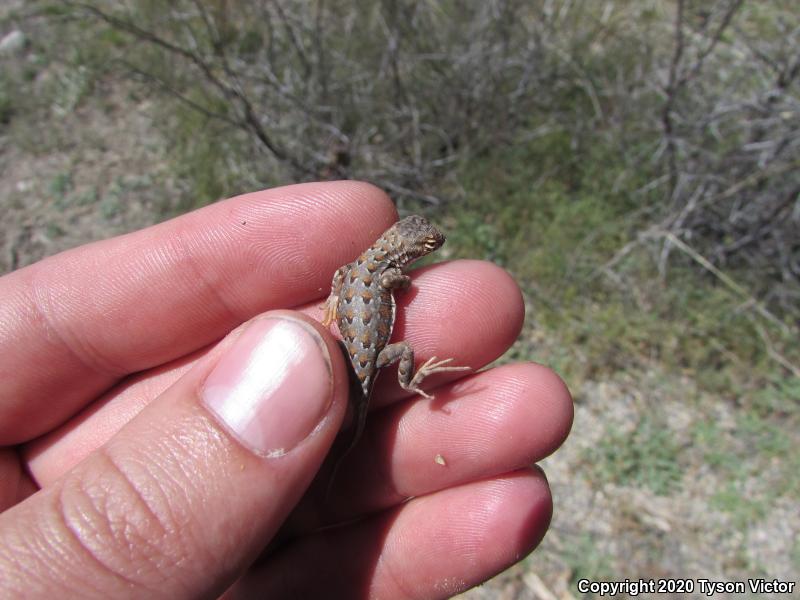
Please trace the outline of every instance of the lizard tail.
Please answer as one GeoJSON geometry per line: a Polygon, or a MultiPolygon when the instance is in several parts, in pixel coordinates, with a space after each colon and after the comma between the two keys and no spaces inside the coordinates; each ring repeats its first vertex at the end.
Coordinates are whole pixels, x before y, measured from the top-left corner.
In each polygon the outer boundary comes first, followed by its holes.
{"type": "Polygon", "coordinates": [[[367,416],[369,400],[367,396],[363,395],[359,395],[357,401],[353,403],[355,411],[355,421],[352,436],[347,446],[337,458],[329,477],[326,489],[325,498],[326,503],[329,500],[334,481],[339,470],[344,460],[357,445],[364,432],[367,416]]]}

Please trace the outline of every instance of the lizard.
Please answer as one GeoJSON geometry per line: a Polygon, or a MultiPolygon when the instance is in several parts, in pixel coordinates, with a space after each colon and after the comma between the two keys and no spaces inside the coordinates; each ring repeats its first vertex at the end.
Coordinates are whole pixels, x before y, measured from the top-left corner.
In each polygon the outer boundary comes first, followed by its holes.
{"type": "Polygon", "coordinates": [[[452,358],[440,360],[434,355],[414,371],[414,352],[406,340],[389,344],[396,316],[395,291],[408,289],[412,279],[404,272],[414,262],[441,247],[445,241],[444,235],[423,216],[412,215],[397,222],[387,230],[365,251],[354,261],[337,269],[332,280],[330,294],[324,304],[323,326],[328,327],[335,321],[342,337],[341,345],[350,362],[352,383],[350,400],[354,414],[354,431],[349,445],[339,457],[330,477],[329,487],[342,460],[358,442],[364,431],[371,395],[379,370],[398,362],[398,380],[403,389],[430,399],[434,397],[420,388],[422,381],[433,373],[471,370],[470,366],[451,366],[452,358]]]}

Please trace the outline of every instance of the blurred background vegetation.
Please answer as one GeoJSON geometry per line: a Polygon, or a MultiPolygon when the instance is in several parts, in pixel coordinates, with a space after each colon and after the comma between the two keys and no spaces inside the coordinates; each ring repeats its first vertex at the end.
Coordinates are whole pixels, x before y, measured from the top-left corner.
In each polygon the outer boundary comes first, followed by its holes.
{"type": "Polygon", "coordinates": [[[388,190],[402,213],[423,212],[442,224],[448,235],[447,257],[485,258],[506,267],[521,284],[528,308],[526,329],[505,360],[534,360],[553,366],[569,384],[577,403],[575,428],[564,450],[545,461],[557,501],[554,527],[539,551],[469,597],[554,597],[573,594],[577,578],[704,577],[721,580],[751,577],[788,578],[800,572],[800,407],[800,202],[800,21],[795,0],[448,0],[266,0],[240,3],[223,0],[48,2],[10,0],[0,11],[0,148],[3,270],[13,269],[78,243],[134,229],[237,193],[299,181],[348,178],[368,180],[388,190]]]}

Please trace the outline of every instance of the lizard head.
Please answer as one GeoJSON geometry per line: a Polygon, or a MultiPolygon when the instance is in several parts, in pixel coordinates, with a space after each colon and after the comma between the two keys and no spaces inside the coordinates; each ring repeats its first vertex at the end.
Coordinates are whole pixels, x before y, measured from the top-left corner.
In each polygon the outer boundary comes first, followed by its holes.
{"type": "Polygon", "coordinates": [[[399,221],[384,234],[385,247],[390,253],[392,262],[402,267],[407,265],[424,256],[436,250],[444,244],[445,236],[423,216],[413,215],[399,221]]]}

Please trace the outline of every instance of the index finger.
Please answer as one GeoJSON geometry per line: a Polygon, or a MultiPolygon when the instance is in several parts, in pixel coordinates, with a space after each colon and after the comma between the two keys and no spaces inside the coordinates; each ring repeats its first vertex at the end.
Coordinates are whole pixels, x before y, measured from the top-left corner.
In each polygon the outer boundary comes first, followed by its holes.
{"type": "Polygon", "coordinates": [[[0,278],[0,423],[0,445],[22,442],[53,428],[122,376],[164,363],[209,344],[254,315],[269,309],[294,306],[326,294],[334,270],[354,257],[397,218],[394,206],[382,190],[365,183],[345,181],[294,185],[235,197],[141,231],[70,250],[0,278]]]}

